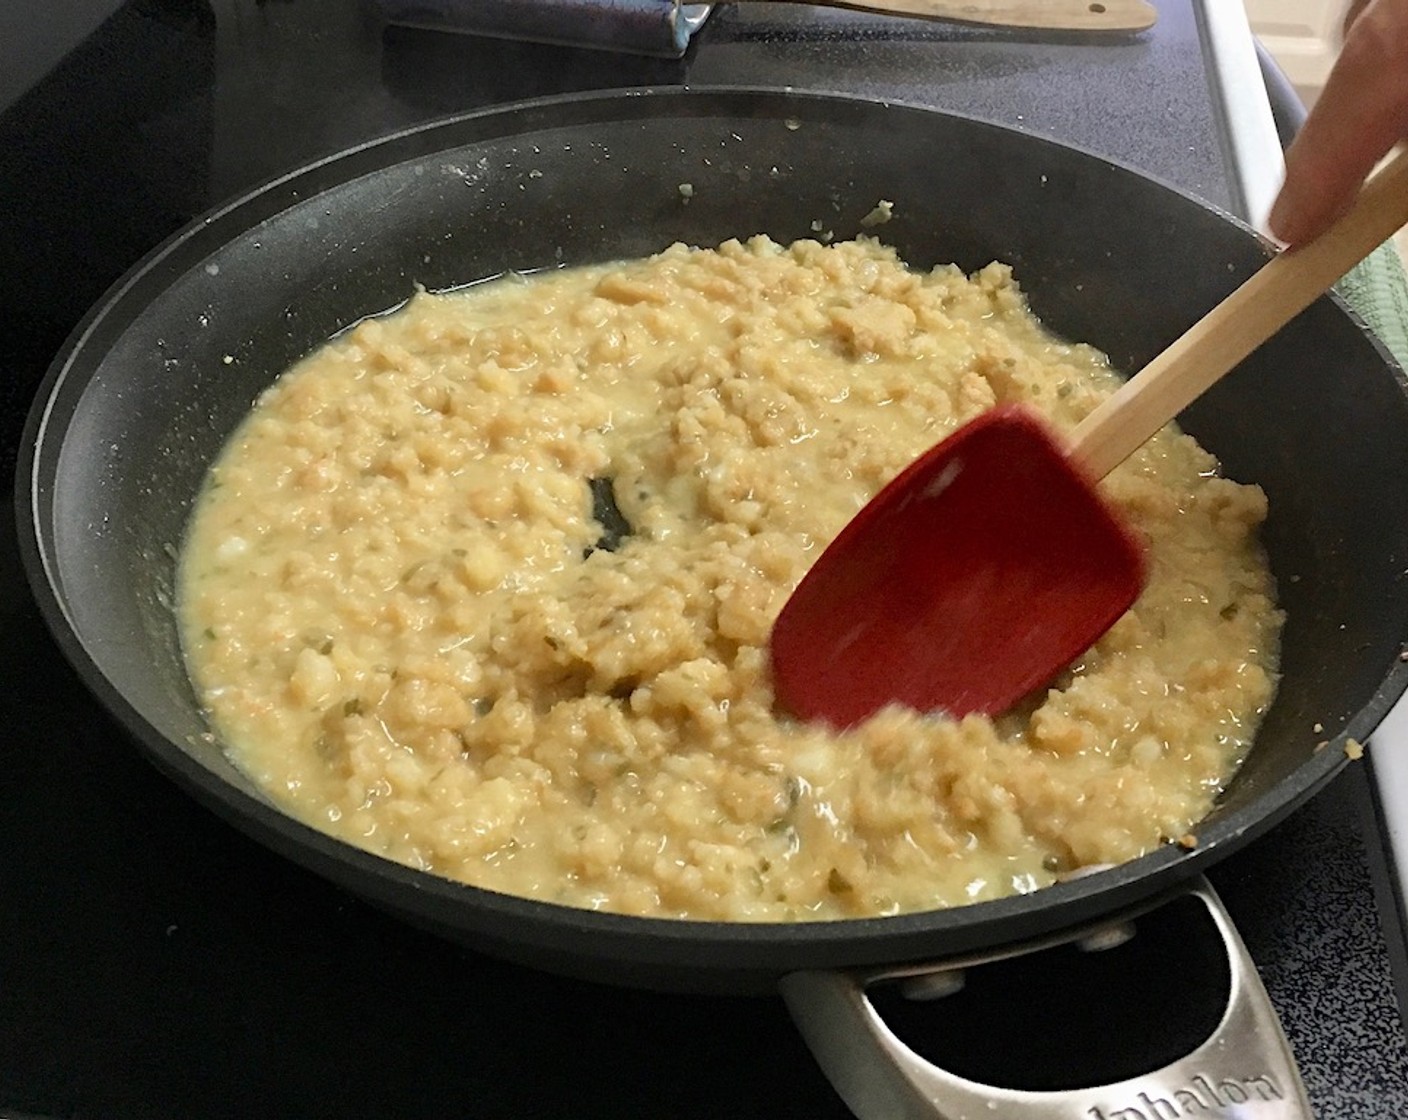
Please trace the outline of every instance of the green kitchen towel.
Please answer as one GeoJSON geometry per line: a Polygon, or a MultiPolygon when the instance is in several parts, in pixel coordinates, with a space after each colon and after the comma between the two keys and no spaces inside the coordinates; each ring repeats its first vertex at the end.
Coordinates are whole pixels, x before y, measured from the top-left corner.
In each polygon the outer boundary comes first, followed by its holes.
{"type": "Polygon", "coordinates": [[[1335,290],[1364,321],[1404,368],[1408,368],[1408,275],[1394,243],[1390,242],[1379,247],[1335,285],[1335,290]]]}

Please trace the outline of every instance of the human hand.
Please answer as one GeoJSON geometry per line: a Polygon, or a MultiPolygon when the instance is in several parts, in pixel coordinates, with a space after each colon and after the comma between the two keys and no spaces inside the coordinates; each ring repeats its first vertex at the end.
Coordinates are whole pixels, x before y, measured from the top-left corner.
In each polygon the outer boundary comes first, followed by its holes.
{"type": "Polygon", "coordinates": [[[1315,238],[1347,207],[1368,174],[1394,144],[1408,136],[1408,0],[1353,0],[1346,15],[1343,47],[1320,96],[1286,154],[1286,180],[1267,220],[1270,232],[1291,247],[1315,238]]]}

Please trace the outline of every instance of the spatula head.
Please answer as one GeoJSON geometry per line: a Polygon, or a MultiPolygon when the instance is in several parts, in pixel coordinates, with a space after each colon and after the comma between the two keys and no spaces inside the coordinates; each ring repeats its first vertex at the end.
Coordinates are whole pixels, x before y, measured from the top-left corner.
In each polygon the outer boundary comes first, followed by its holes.
{"type": "Polygon", "coordinates": [[[1051,679],[1096,641],[1129,607],[1142,589],[1145,571],[1141,544],[1074,464],[1041,420],[1025,409],[1003,405],[968,424],[910,465],[862,509],[824,552],[787,602],[771,634],[771,654],[777,703],[797,717],[847,728],[891,703],[960,717],[970,713],[998,714],[1051,679]]]}

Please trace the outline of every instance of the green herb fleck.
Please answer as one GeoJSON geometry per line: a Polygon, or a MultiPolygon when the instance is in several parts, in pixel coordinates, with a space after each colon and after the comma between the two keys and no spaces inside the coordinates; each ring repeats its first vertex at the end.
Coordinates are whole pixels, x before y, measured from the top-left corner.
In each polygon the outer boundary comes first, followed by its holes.
{"type": "Polygon", "coordinates": [[[829,872],[827,885],[828,891],[833,894],[843,894],[852,892],[854,888],[848,879],[834,867],[829,872]]]}

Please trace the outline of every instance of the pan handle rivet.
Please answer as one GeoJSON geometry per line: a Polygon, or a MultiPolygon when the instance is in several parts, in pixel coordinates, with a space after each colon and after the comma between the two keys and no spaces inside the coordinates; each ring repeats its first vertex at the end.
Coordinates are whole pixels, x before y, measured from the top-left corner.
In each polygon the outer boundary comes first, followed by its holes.
{"type": "Polygon", "coordinates": [[[1075,943],[1080,950],[1087,952],[1100,952],[1119,947],[1129,941],[1135,934],[1134,924],[1126,922],[1113,924],[1102,928],[1082,938],[1075,943]]]}
{"type": "Polygon", "coordinates": [[[914,1001],[931,1001],[947,997],[955,994],[964,988],[966,980],[964,970],[947,970],[907,978],[900,985],[900,991],[905,998],[914,1001]]]}

